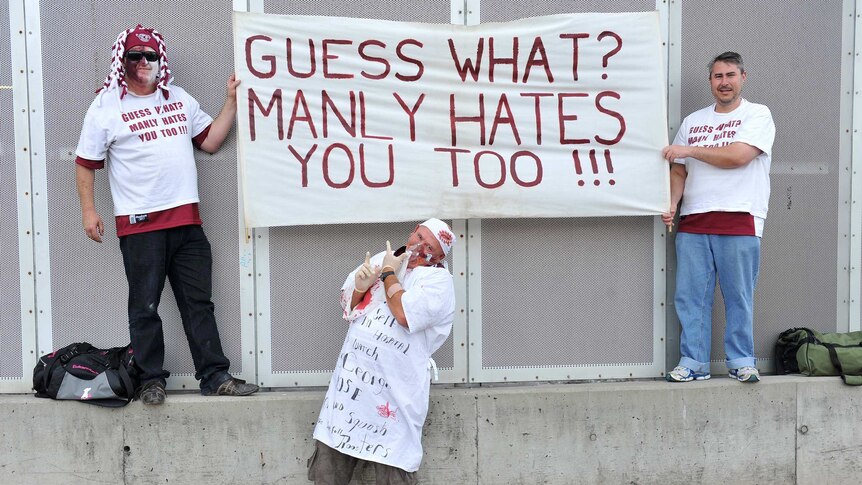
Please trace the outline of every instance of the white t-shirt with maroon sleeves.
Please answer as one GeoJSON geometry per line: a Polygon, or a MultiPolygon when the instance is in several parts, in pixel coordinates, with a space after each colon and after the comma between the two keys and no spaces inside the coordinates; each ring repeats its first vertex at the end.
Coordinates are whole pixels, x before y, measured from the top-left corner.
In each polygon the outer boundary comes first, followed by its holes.
{"type": "Polygon", "coordinates": [[[107,160],[115,215],[144,214],[198,202],[197,173],[193,151],[192,138],[205,131],[212,122],[212,118],[200,108],[199,103],[180,87],[170,86],[170,96],[165,100],[160,89],[148,96],[137,96],[130,92],[120,100],[113,91],[97,97],[90,106],[85,117],[76,155],[87,160],[107,160]]]}

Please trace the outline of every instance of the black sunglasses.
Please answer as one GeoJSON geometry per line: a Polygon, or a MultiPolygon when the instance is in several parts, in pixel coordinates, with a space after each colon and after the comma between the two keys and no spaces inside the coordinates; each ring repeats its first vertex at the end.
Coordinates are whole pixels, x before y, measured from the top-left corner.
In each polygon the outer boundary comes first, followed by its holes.
{"type": "Polygon", "coordinates": [[[149,51],[130,51],[125,54],[126,59],[133,62],[139,62],[142,58],[146,58],[147,62],[154,62],[158,60],[158,53],[149,51]]]}

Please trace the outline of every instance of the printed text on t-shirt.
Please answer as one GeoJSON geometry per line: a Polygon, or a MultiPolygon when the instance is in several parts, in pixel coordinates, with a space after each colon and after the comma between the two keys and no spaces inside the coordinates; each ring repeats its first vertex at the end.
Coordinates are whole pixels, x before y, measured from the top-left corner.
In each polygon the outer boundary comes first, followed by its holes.
{"type": "Polygon", "coordinates": [[[158,139],[160,137],[169,137],[188,134],[187,118],[186,114],[182,112],[169,115],[164,114],[183,109],[183,101],[177,101],[166,105],[153,107],[155,114],[151,111],[149,107],[122,113],[121,117],[128,125],[130,132],[136,133],[142,143],[158,139]],[[177,126],[171,126],[179,123],[183,123],[177,126]],[[166,116],[158,116],[160,114],[166,116]]]}
{"type": "Polygon", "coordinates": [[[716,126],[706,125],[702,125],[694,126],[689,129],[688,146],[694,145],[708,147],[723,146],[730,143],[726,140],[731,140],[736,136],[737,130],[735,129],[741,125],[741,120],[736,119],[724,122],[716,126]]]}

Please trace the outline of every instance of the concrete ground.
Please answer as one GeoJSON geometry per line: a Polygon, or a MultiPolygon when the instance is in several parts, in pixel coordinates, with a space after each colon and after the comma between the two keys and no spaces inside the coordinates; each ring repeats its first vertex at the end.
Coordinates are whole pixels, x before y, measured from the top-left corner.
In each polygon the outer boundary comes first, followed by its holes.
{"type": "MultiPolygon", "coordinates": [[[[500,387],[432,388],[431,406],[424,433],[425,458],[419,473],[422,485],[503,484],[859,484],[862,480],[862,388],[845,386],[839,378],[812,378],[797,376],[767,376],[758,384],[742,384],[726,378],[679,384],[656,381],[509,385],[500,387]]],[[[121,409],[107,409],[74,402],[59,402],[22,395],[0,395],[0,484],[88,483],[111,484],[305,484],[305,463],[312,450],[311,433],[325,391],[321,389],[262,393],[244,399],[170,393],[163,407],[144,407],[139,401],[121,409]]],[[[373,484],[370,470],[364,470],[354,483],[373,484]]]]}

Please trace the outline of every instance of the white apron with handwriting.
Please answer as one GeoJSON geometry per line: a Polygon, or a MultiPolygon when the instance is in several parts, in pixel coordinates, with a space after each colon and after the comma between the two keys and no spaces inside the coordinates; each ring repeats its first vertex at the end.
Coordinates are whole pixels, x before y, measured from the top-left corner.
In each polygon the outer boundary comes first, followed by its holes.
{"type": "MultiPolygon", "coordinates": [[[[402,327],[392,315],[386,302],[382,283],[378,281],[352,311],[349,306],[354,288],[354,271],[348,276],[342,289],[342,307],[349,326],[314,432],[314,438],[342,453],[365,460],[386,464],[411,472],[418,470],[423,455],[421,442],[422,430],[428,409],[430,383],[429,358],[447,340],[454,319],[455,303],[452,276],[445,268],[418,267],[407,272],[401,284],[405,290],[401,300],[410,329],[402,327]]],[[[372,258],[372,265],[380,265],[383,257],[381,253],[372,258]]]]}

